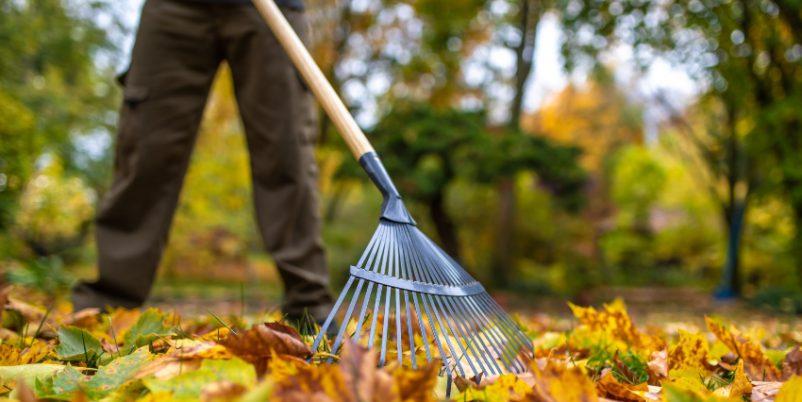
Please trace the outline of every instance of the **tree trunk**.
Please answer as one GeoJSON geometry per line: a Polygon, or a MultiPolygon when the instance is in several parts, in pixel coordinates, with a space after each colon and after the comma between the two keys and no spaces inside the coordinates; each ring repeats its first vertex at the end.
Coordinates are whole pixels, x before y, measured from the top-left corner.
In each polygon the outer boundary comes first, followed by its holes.
{"type": "Polygon", "coordinates": [[[444,193],[438,193],[435,197],[429,200],[428,204],[430,217],[434,225],[444,251],[456,261],[461,262],[461,257],[459,240],[455,225],[453,220],[446,210],[444,203],[444,193]]]}
{"type": "Polygon", "coordinates": [[[727,219],[727,238],[726,259],[723,269],[721,282],[715,293],[715,297],[721,299],[730,299],[740,297],[742,289],[740,274],[740,252],[746,209],[746,201],[741,201],[733,204],[730,209],[730,215],[727,219]]]}
{"type": "Polygon", "coordinates": [[[497,227],[492,264],[494,272],[493,281],[495,287],[502,288],[507,287],[512,281],[512,272],[514,244],[514,236],[516,213],[516,195],[514,189],[514,180],[511,178],[505,178],[498,184],[499,198],[497,227]]]}
{"type": "MultiPolygon", "coordinates": [[[[517,27],[522,35],[520,41],[513,50],[516,56],[516,67],[513,86],[514,94],[509,110],[509,119],[507,126],[511,132],[520,132],[520,121],[526,84],[532,72],[538,26],[543,13],[542,5],[537,1],[523,0],[520,5],[517,27]]],[[[511,283],[512,278],[513,258],[515,231],[516,209],[515,177],[506,177],[501,179],[497,185],[499,197],[497,228],[492,260],[492,267],[494,271],[494,283],[496,287],[505,287],[511,283]]]]}

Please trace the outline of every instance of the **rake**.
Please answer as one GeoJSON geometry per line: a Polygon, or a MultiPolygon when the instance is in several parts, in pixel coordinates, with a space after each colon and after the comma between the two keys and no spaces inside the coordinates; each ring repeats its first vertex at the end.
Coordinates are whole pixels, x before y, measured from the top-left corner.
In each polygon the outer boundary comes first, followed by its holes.
{"type": "Polygon", "coordinates": [[[525,372],[533,355],[532,344],[511,317],[507,315],[478,282],[421,231],[407,210],[399,193],[375,151],[273,0],[252,0],[360,164],[383,196],[379,225],[357,264],[350,267],[350,275],[336,302],[315,339],[312,350],[317,350],[327,337],[329,327],[336,328],[336,320],[341,323],[329,352],[335,355],[348,340],[370,348],[380,347],[379,365],[384,365],[394,358],[401,364],[416,368],[424,362],[441,361],[446,376],[477,377],[525,372]]]}

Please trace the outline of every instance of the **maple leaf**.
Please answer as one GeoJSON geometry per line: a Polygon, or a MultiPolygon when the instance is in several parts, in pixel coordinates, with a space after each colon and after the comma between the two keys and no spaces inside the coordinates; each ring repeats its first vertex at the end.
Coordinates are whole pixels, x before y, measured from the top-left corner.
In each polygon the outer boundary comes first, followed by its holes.
{"type": "Polygon", "coordinates": [[[725,345],[734,353],[744,360],[746,374],[751,380],[768,381],[775,381],[781,379],[781,372],[766,356],[760,346],[747,338],[740,335],[733,330],[730,330],[720,323],[708,317],[705,318],[708,329],[725,345]]]}
{"type": "Polygon", "coordinates": [[[649,390],[645,382],[638,384],[630,384],[621,382],[613,375],[611,370],[606,370],[602,375],[597,384],[597,389],[600,395],[606,397],[613,398],[619,401],[630,402],[642,402],[647,400],[644,396],[649,390]]]}
{"type": "Polygon", "coordinates": [[[532,393],[526,396],[522,401],[543,402],[593,402],[598,401],[598,397],[595,385],[591,380],[580,368],[575,366],[569,367],[549,361],[542,370],[536,365],[532,365],[532,369],[534,373],[534,384],[532,393]]]}
{"type": "Polygon", "coordinates": [[[346,388],[351,394],[348,400],[357,401],[379,401],[386,402],[398,400],[397,392],[393,391],[393,377],[386,372],[377,368],[378,356],[375,349],[368,349],[351,342],[346,342],[340,361],[340,368],[343,374],[343,380],[346,388]]]}
{"type": "Polygon", "coordinates": [[[702,334],[679,331],[679,335],[676,344],[669,349],[668,356],[668,364],[669,370],[674,370],[687,368],[703,370],[707,370],[707,363],[709,351],[709,346],[707,341],[702,334]]]}
{"type": "Polygon", "coordinates": [[[423,367],[420,367],[416,370],[410,370],[399,367],[392,372],[393,379],[397,387],[399,393],[399,397],[402,402],[413,401],[427,402],[436,400],[434,390],[437,384],[437,379],[440,365],[437,361],[433,361],[423,367]]]}
{"type": "Polygon", "coordinates": [[[254,365],[260,377],[266,373],[267,363],[275,354],[299,357],[306,357],[311,354],[311,350],[304,342],[296,330],[289,326],[276,322],[253,325],[252,329],[239,333],[231,333],[219,342],[231,352],[254,365]]]}
{"type": "Polygon", "coordinates": [[[644,333],[638,330],[632,322],[626,310],[626,306],[619,298],[611,303],[603,305],[603,309],[599,311],[592,307],[583,307],[568,303],[574,315],[580,323],[594,333],[604,334],[612,339],[623,341],[631,347],[641,350],[650,351],[659,350],[665,348],[665,342],[659,337],[644,333]]]}

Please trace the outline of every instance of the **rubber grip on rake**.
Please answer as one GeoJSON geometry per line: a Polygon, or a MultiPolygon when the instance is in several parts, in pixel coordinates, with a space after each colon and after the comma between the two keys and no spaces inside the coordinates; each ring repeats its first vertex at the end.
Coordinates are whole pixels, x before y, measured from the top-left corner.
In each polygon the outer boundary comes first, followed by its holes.
{"type": "Polygon", "coordinates": [[[407,210],[397,189],[378,156],[375,152],[367,152],[359,158],[359,163],[383,195],[383,201],[381,209],[381,218],[398,223],[416,225],[416,223],[407,210]]]}

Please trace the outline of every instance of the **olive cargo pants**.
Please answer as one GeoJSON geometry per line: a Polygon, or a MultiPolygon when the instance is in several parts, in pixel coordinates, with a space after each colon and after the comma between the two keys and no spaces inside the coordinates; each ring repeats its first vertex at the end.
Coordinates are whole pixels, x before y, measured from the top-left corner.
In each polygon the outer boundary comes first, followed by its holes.
{"type": "MultiPolygon", "coordinates": [[[[143,8],[129,71],[124,77],[124,100],[121,110],[116,148],[113,184],[102,202],[96,219],[99,277],[96,282],[79,284],[73,291],[74,307],[139,306],[147,299],[163,251],[211,84],[221,62],[226,61],[231,68],[236,98],[244,125],[252,170],[254,203],[259,230],[267,249],[273,256],[285,286],[284,312],[294,317],[307,312],[317,319],[325,318],[331,303],[328,273],[320,234],[321,224],[317,208],[316,167],[313,152],[316,129],[316,113],[312,99],[285,53],[252,5],[215,4],[177,0],[147,0],[143,8]]],[[[306,28],[302,11],[283,8],[284,14],[303,38],[306,28]]]]}

